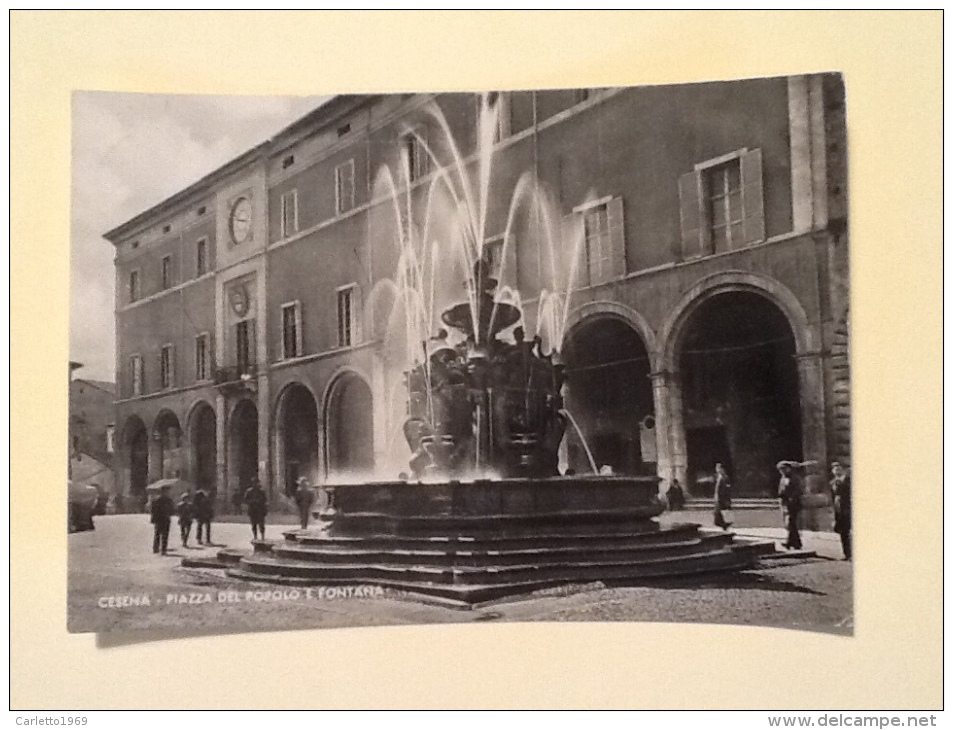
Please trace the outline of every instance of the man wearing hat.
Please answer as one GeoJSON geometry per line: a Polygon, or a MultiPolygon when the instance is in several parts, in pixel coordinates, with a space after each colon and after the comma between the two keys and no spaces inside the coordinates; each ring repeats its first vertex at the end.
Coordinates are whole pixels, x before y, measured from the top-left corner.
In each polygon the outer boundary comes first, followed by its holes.
{"type": "Polygon", "coordinates": [[[297,479],[296,489],[294,497],[298,508],[301,527],[303,529],[307,529],[311,510],[315,497],[313,492],[306,477],[302,476],[297,479]]]}
{"type": "Polygon", "coordinates": [[[163,556],[167,554],[168,542],[172,516],[175,511],[175,505],[170,495],[170,485],[162,485],[160,495],[152,501],[150,510],[151,516],[151,522],[154,526],[153,552],[162,554],[163,556]]]}
{"type": "Polygon", "coordinates": [[[840,536],[845,560],[852,560],[852,546],[851,531],[852,525],[851,482],[849,473],[839,462],[835,461],[831,465],[832,478],[830,484],[833,499],[834,517],[834,529],[840,536]]]}
{"type": "Polygon", "coordinates": [[[779,482],[778,495],[786,512],[787,541],[782,546],[788,549],[802,549],[802,544],[798,524],[802,506],[803,486],[801,476],[795,471],[803,465],[799,462],[787,461],[781,461],[776,465],[781,476],[779,482]]]}

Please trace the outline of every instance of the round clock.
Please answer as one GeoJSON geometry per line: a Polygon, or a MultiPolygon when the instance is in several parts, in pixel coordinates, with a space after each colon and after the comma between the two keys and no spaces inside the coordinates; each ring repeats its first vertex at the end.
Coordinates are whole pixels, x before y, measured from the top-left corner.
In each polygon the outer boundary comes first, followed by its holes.
{"type": "Polygon", "coordinates": [[[241,197],[236,201],[232,207],[229,221],[230,233],[232,238],[235,243],[241,243],[248,239],[251,233],[252,213],[252,208],[251,201],[246,197],[241,197]]]}

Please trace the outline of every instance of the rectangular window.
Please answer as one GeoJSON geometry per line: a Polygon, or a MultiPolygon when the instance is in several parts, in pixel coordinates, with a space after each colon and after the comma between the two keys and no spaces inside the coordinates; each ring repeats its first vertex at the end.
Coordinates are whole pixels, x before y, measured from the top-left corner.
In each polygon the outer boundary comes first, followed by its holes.
{"type": "Polygon", "coordinates": [[[336,211],[339,215],[348,211],[354,207],[354,162],[353,159],[335,168],[336,211]]]}
{"type": "Polygon", "coordinates": [[[707,219],[712,252],[717,253],[742,247],[744,239],[740,160],[738,158],[706,170],[705,179],[707,194],[707,219]]]}
{"type": "Polygon", "coordinates": [[[162,258],[161,265],[162,289],[169,289],[172,285],[172,265],[171,256],[166,256],[162,258]]]}
{"type": "Polygon", "coordinates": [[[584,214],[585,244],[590,282],[594,284],[601,283],[608,279],[611,268],[611,249],[609,237],[608,205],[599,205],[588,210],[584,214]]]}
{"type": "Polygon", "coordinates": [[[235,325],[236,343],[236,364],[240,375],[250,373],[251,367],[256,361],[256,355],[254,347],[254,320],[250,319],[239,322],[235,325]]]}
{"type": "Polygon", "coordinates": [[[208,272],[208,262],[207,239],[202,238],[196,243],[196,272],[199,277],[208,272]]]}
{"type": "Polygon", "coordinates": [[[299,301],[282,305],[282,346],[281,355],[282,359],[288,359],[298,357],[303,354],[302,337],[301,306],[299,301]]]}
{"type": "Polygon", "coordinates": [[[352,346],[354,338],[353,325],[354,306],[353,287],[350,287],[338,290],[337,297],[338,321],[338,345],[342,347],[352,346]]]}
{"type": "Polygon", "coordinates": [[[574,213],[578,214],[577,222],[569,228],[576,231],[570,239],[577,248],[579,258],[575,266],[574,287],[594,286],[624,277],[628,270],[627,264],[623,207],[623,199],[619,197],[607,197],[585,204],[574,209],[574,213]]]}
{"type": "Polygon", "coordinates": [[[139,270],[134,270],[129,273],[129,302],[135,302],[139,300],[141,296],[139,270]]]}
{"type": "Polygon", "coordinates": [[[173,349],[173,345],[166,345],[162,347],[160,355],[160,374],[161,388],[166,389],[172,387],[174,380],[174,370],[173,349]]]}
{"type": "Polygon", "coordinates": [[[206,333],[198,335],[195,339],[195,377],[196,381],[203,381],[210,378],[210,350],[209,335],[206,333]]]}
{"type": "Polygon", "coordinates": [[[298,216],[297,193],[295,189],[281,196],[281,237],[286,238],[292,235],[298,231],[298,216]]]}
{"type": "Polygon", "coordinates": [[[130,358],[131,386],[133,396],[141,396],[144,392],[144,377],[143,360],[141,356],[133,354],[130,358]]]}
{"type": "Polygon", "coordinates": [[[424,142],[425,138],[422,130],[416,130],[415,132],[405,135],[402,141],[403,153],[406,157],[407,171],[408,178],[411,183],[415,182],[423,177],[427,174],[427,157],[424,142]]]}
{"type": "Polygon", "coordinates": [[[696,165],[694,171],[681,175],[679,181],[680,216],[682,239],[681,258],[688,259],[733,250],[765,241],[765,224],[763,200],[762,161],[761,149],[742,149],[696,165]]]}

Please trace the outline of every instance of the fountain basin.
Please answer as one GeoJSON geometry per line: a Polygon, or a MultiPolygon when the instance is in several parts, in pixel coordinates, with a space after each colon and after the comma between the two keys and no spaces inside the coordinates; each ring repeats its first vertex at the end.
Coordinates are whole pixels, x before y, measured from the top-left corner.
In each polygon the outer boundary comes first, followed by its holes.
{"type": "Polygon", "coordinates": [[[558,524],[588,522],[595,517],[598,521],[631,520],[647,520],[660,514],[664,508],[657,496],[658,481],[656,477],[609,477],[592,475],[534,479],[512,478],[493,480],[426,482],[382,482],[328,486],[332,509],[317,513],[332,532],[343,528],[349,532],[360,522],[392,522],[396,528],[432,525],[470,527],[481,521],[492,521],[498,527],[508,524],[558,524]]]}

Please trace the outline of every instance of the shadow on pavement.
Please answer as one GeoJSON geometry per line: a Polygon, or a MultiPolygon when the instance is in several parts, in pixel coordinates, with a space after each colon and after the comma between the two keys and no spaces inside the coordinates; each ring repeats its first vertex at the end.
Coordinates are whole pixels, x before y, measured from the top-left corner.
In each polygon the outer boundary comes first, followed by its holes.
{"type": "Polygon", "coordinates": [[[612,588],[633,587],[643,587],[681,589],[743,589],[805,594],[820,596],[827,594],[789,581],[782,580],[756,572],[743,571],[738,573],[728,573],[671,577],[637,581],[604,581],[605,585],[612,588]]]}

